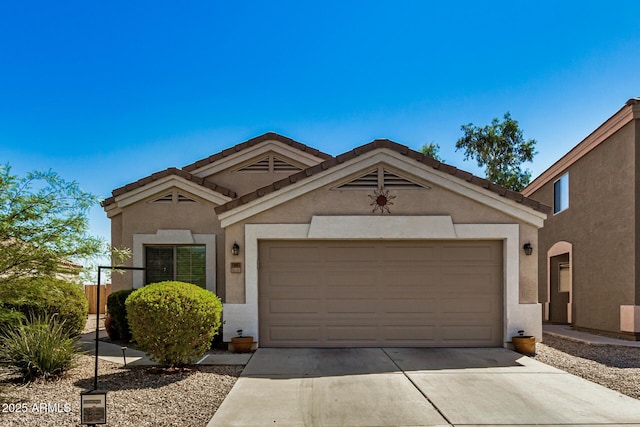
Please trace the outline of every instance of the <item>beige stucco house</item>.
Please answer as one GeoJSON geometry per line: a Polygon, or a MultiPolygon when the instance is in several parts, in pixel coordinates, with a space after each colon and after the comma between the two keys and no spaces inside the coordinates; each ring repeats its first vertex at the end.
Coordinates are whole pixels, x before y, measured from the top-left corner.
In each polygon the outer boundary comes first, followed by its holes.
{"type": "Polygon", "coordinates": [[[629,99],[623,107],[525,188],[522,194],[554,207],[539,234],[539,293],[545,321],[571,324],[575,328],[631,339],[640,338],[640,240],[638,236],[640,221],[640,199],[638,195],[640,180],[640,98],[629,99]]]}
{"type": "Polygon", "coordinates": [[[541,339],[541,306],[538,302],[538,256],[526,256],[523,246],[528,243],[537,251],[539,230],[549,211],[549,207],[388,140],[377,140],[335,157],[271,132],[179,169],[168,169],[115,190],[103,205],[112,223],[112,245],[132,248],[131,265],[148,269],[114,277],[114,290],[141,286],[154,281],[170,279],[190,281],[218,294],[224,302],[224,341],[229,341],[240,328],[261,346],[354,347],[369,346],[505,346],[520,329],[541,339]]]}

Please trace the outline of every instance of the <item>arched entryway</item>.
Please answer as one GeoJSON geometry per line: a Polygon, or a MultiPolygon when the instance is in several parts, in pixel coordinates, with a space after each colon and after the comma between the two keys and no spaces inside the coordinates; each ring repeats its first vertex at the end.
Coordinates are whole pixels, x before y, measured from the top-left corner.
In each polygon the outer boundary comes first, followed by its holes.
{"type": "Polygon", "coordinates": [[[544,320],[553,323],[571,324],[573,320],[572,305],[573,299],[572,248],[572,244],[565,241],[561,241],[554,244],[547,252],[547,299],[544,312],[545,316],[544,320]]]}

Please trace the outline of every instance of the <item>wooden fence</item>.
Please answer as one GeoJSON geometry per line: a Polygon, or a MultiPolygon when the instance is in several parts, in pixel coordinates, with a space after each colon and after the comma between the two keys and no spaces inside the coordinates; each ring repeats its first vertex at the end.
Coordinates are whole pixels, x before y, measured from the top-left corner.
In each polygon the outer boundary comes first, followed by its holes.
{"type": "MultiPolygon", "coordinates": [[[[97,314],[97,309],[96,304],[97,294],[96,294],[98,286],[96,285],[85,285],[84,289],[89,305],[89,314],[97,314]]],[[[100,285],[100,314],[106,314],[106,306],[107,298],[111,293],[111,284],[100,285]]]]}

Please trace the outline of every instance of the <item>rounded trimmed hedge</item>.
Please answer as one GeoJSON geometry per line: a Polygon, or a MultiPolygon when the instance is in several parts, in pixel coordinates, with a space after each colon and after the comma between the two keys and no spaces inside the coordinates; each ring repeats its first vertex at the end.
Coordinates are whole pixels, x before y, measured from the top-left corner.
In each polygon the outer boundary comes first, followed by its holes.
{"type": "Polygon", "coordinates": [[[171,367],[182,366],[192,363],[203,355],[210,347],[213,338],[221,326],[222,303],[216,295],[195,285],[181,282],[162,282],[148,285],[133,292],[126,300],[126,307],[128,320],[133,339],[158,362],[171,367]]]}
{"type": "Polygon", "coordinates": [[[111,326],[108,332],[109,336],[112,340],[118,340],[129,341],[132,339],[128,321],[126,307],[125,303],[129,295],[134,292],[134,289],[127,289],[114,292],[109,295],[107,299],[107,310],[112,320],[111,326]]]}
{"type": "Polygon", "coordinates": [[[28,319],[41,316],[49,317],[57,314],[58,321],[63,322],[63,328],[65,332],[72,336],[80,334],[86,324],[88,312],[88,302],[81,285],[60,279],[45,277],[37,278],[23,278],[0,284],[0,297],[5,309],[14,310],[21,313],[28,319]]]}

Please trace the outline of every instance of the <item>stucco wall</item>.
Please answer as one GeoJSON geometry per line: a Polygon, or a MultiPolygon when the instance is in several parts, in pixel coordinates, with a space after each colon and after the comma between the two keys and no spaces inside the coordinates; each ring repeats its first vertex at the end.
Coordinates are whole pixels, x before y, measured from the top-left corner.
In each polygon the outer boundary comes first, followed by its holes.
{"type": "MultiPolygon", "coordinates": [[[[566,241],[573,244],[573,321],[575,326],[608,331],[618,331],[620,304],[637,304],[635,285],[635,257],[636,237],[634,225],[636,221],[635,199],[636,179],[635,157],[636,123],[631,122],[531,195],[533,199],[553,207],[553,185],[565,172],[569,171],[569,208],[557,214],[550,214],[545,222],[544,228],[540,229],[538,258],[541,266],[547,265],[546,252],[557,241],[566,241]]],[[[540,301],[547,302],[547,268],[540,268],[538,282],[540,301]]]]}

